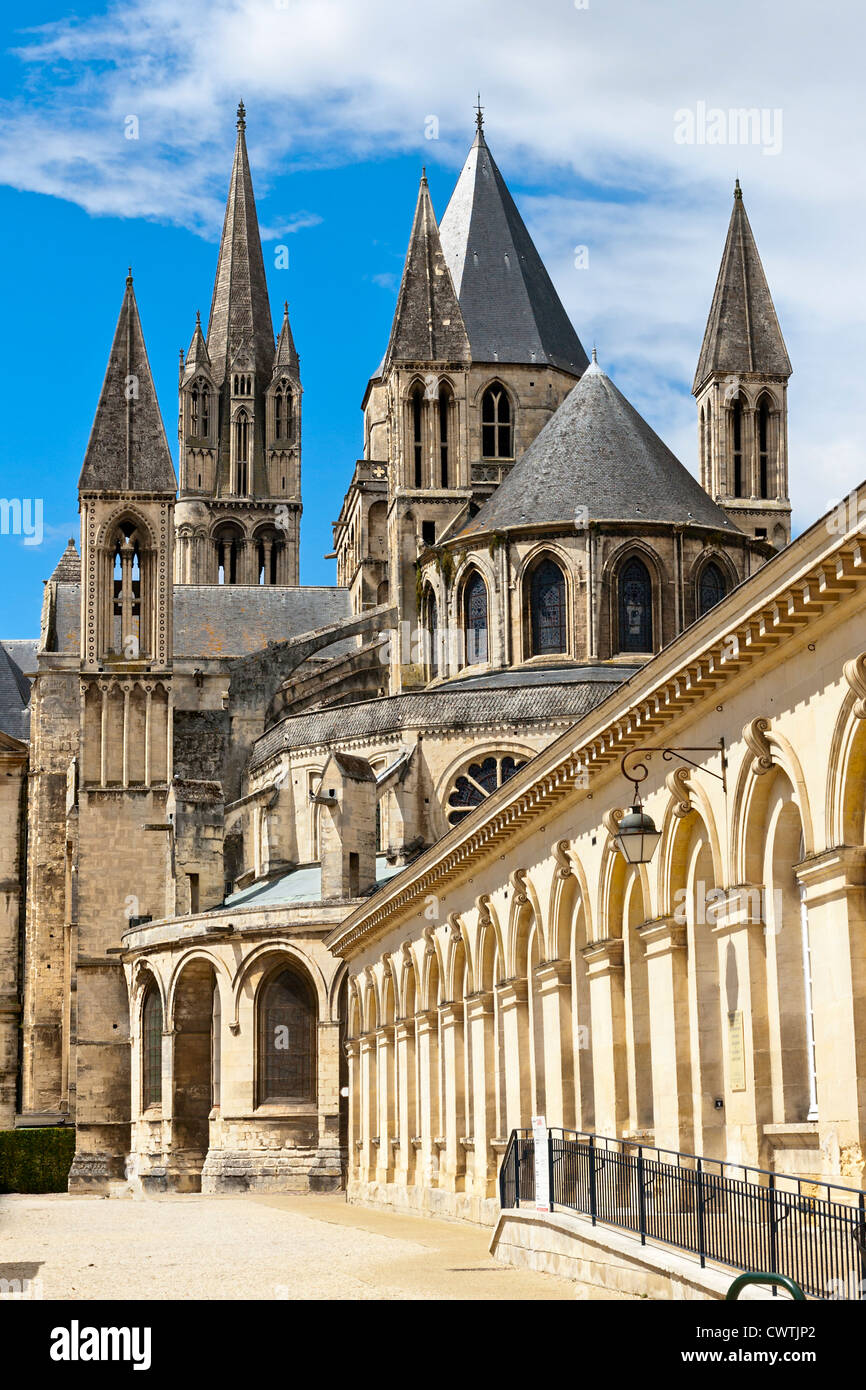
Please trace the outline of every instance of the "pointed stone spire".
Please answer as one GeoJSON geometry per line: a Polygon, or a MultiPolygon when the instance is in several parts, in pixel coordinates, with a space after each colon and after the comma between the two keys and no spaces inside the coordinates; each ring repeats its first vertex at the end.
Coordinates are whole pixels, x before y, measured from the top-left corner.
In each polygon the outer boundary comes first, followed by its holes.
{"type": "Polygon", "coordinates": [[[296,351],[289,319],[288,306],[287,300],[284,304],[284,314],[276,349],[274,361],[274,376],[286,374],[299,381],[299,359],[296,351]]]}
{"type": "Polygon", "coordinates": [[[74,538],[70,538],[66,547],[50,577],[49,583],[79,583],[81,578],[81,569],[80,558],[76,546],[74,538]]]}
{"type": "Polygon", "coordinates": [[[734,192],[734,203],[723,254],[693,385],[695,394],[713,373],[740,375],[752,372],[787,378],[792,374],[792,369],[764,271],[745,209],[738,178],[734,192]]]}
{"type": "Polygon", "coordinates": [[[465,325],[450,273],[443,252],[425,171],[422,175],[411,234],[385,362],[397,360],[424,361],[470,361],[470,350],[465,325]]]}
{"type": "Polygon", "coordinates": [[[441,223],[441,243],[462,310],[474,362],[550,364],[576,376],[588,366],[588,357],[571,323],[485,140],[482,109],[478,105],[474,141],[441,223]]]}
{"type": "Polygon", "coordinates": [[[212,373],[211,362],[201,325],[200,312],[196,312],[196,324],[183,367],[183,379],[186,380],[203,370],[210,374],[212,373]]]}
{"type": "Polygon", "coordinates": [[[176,492],[176,480],[146,350],[130,272],[128,277],[104,381],[79,480],[79,492],[176,492]]]}
{"type": "Polygon", "coordinates": [[[254,370],[269,373],[273,362],[274,340],[260,236],[245,137],[245,108],[241,101],[237,114],[237,137],[207,335],[207,345],[216,382],[220,384],[228,373],[235,352],[243,343],[248,347],[254,370]]]}

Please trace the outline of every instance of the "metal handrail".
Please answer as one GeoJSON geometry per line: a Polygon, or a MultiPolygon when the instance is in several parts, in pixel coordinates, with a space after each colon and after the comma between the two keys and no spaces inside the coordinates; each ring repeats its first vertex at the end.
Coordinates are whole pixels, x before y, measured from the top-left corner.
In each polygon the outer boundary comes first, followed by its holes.
{"type": "Polygon", "coordinates": [[[745,1287],[752,1285],[772,1285],[784,1288],[795,1301],[807,1301],[805,1293],[795,1281],[787,1276],[765,1272],[746,1272],[734,1279],[725,1296],[726,1301],[737,1300],[740,1294],[745,1287]]]}

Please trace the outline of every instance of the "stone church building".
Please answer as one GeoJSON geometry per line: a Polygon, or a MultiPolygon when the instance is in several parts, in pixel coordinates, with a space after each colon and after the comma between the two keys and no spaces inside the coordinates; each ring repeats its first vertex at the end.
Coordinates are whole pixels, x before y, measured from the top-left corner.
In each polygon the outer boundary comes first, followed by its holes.
{"type": "MultiPolygon", "coordinates": [[[[478,1216],[491,1197],[502,1138],[543,1103],[551,1122],[655,1130],[675,1147],[725,1144],[724,1132],[703,1127],[723,1055],[701,1012],[720,1008],[704,942],[671,925],[671,878],[659,899],[604,852],[604,907],[590,917],[592,856],[616,828],[591,790],[625,740],[684,716],[706,689],[721,710],[728,681],[747,705],[750,659],[772,666],[773,643],[861,594],[862,555],[820,556],[790,543],[786,395],[791,366],[738,184],[696,375],[697,477],[673,455],[580,342],[488,146],[482,121],[440,223],[422,176],[390,337],[363,395],[363,439],[334,528],[335,586],[299,584],[303,381],[287,308],[274,335],[241,107],[211,308],[179,363],[178,456],[172,457],[153,383],[131,275],[127,280],[79,482],[80,529],[45,584],[39,639],[0,644],[0,756],[4,762],[0,929],[0,1125],[72,1124],[78,1135],[70,1191],[352,1190],[394,1202],[394,1188],[450,1192],[455,1211],[478,1216]],[[580,815],[549,821],[581,770],[580,815]],[[591,992],[594,1050],[576,1050],[591,992]],[[725,634],[742,633],[738,655],[723,655],[725,634]],[[539,889],[519,843],[532,839],[539,889]]],[[[690,890],[710,860],[718,886],[764,881],[744,839],[728,864],[723,811],[677,783],[668,857],[690,890]]],[[[820,670],[803,645],[797,679],[850,687],[848,721],[837,737],[862,768],[863,662],[854,623],[820,670]]],[[[770,800],[737,783],[753,814],[783,822],[788,868],[833,842],[863,846],[863,814],[797,831],[775,771],[770,800]]],[[[783,735],[753,725],[747,747],[799,787],[783,735]]],[[[766,1157],[771,1118],[741,1101],[736,1140],[766,1157]]],[[[852,1052],[843,1105],[857,1134],[865,1074],[852,1052]]],[[[791,1046],[772,1025],[763,1042],[769,1089],[791,1046]]],[[[828,745],[837,715],[829,708],[813,745],[828,745]]],[[[731,908],[729,931],[749,932],[731,908]]]]}

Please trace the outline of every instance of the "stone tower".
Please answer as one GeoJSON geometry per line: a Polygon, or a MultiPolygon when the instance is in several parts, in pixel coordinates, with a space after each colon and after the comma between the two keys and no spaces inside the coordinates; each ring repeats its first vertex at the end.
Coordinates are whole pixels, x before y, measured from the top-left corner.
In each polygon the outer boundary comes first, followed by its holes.
{"type": "Polygon", "coordinates": [[[131,919],[164,913],[172,837],[165,810],[172,772],[173,563],[176,480],[149,365],[130,274],[127,282],[107,369],[79,481],[82,541],[79,751],[67,770],[65,847],[67,886],[64,976],[67,980],[69,1016],[63,1031],[69,1108],[77,1118],[77,1149],[69,1189],[85,1190],[123,1176],[123,1159],[129,1140],[129,1085],[128,1005],[122,968],[116,954],[131,919]]]}
{"type": "Polygon", "coordinates": [[[574,385],[589,362],[486,142],[480,109],[475,138],[439,228],[426,179],[422,178],[388,346],[364,396],[364,458],[358,462],[334,532],[339,583],[350,587],[354,612],[388,601],[397,605],[400,639],[391,646],[391,690],[424,683],[421,623],[417,609],[416,563],[423,550],[438,547],[492,495],[574,385]]]}
{"type": "Polygon", "coordinates": [[[238,106],[236,146],[206,338],[198,316],[186,358],[181,357],[179,388],[180,490],[176,517],[177,545],[175,578],[177,583],[297,585],[299,581],[301,390],[299,366],[286,305],[279,338],[275,348],[263,257],[245,137],[244,103],[238,106]]]}
{"type": "Polygon", "coordinates": [[[792,368],[737,180],[732,215],[693,386],[698,409],[701,484],[745,533],[770,542],[778,549],[789,542],[791,509],[788,491],[787,425],[787,384],[792,368]]]}

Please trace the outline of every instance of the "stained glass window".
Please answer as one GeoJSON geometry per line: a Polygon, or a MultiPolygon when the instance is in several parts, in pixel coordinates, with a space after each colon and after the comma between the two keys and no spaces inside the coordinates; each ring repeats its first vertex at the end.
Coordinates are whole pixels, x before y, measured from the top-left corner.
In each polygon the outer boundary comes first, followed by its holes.
{"type": "Polygon", "coordinates": [[[450,824],[455,826],[476,806],[484,800],[524,765],[525,760],[511,756],[490,756],[482,760],[471,764],[464,773],[457,777],[447,802],[446,814],[450,824]]]}
{"type": "Polygon", "coordinates": [[[632,557],[621,569],[619,581],[619,646],[621,651],[649,652],[653,650],[652,585],[646,565],[636,557],[632,557]]]}
{"type": "Polygon", "coordinates": [[[266,985],[261,998],[259,1020],[259,1102],[296,1102],[314,1099],[315,1040],[316,1012],[312,992],[306,982],[292,970],[284,970],[266,985]]]}
{"type": "Polygon", "coordinates": [[[469,580],[464,591],[464,602],[467,664],[477,664],[486,662],[488,658],[488,622],[486,585],[480,573],[476,572],[469,580]]]}
{"type": "Polygon", "coordinates": [[[142,1012],[142,1109],[161,1104],[162,1099],[162,1050],[163,1016],[161,997],[155,985],[150,985],[145,999],[142,1012]]]}
{"type": "Polygon", "coordinates": [[[719,567],[713,562],[709,562],[701,572],[699,584],[699,616],[703,616],[707,612],[724,598],[727,590],[724,577],[719,567]]]}
{"type": "Polygon", "coordinates": [[[533,656],[566,652],[566,606],[565,583],[563,573],[553,561],[546,559],[535,570],[531,579],[531,648],[533,656]]]}

